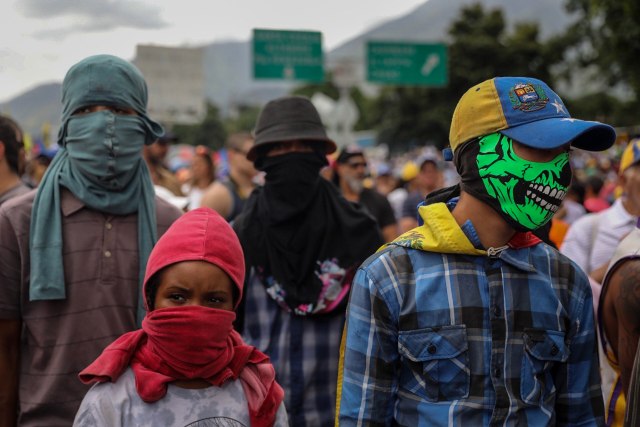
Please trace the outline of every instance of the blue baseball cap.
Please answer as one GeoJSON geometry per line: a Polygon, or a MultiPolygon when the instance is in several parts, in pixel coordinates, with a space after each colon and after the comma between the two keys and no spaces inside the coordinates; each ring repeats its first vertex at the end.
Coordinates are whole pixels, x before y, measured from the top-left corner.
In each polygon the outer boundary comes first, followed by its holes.
{"type": "Polygon", "coordinates": [[[499,132],[520,143],[533,148],[544,149],[553,149],[570,143],[574,147],[592,151],[602,151],[612,146],[616,138],[615,130],[610,126],[599,122],[579,120],[571,117],[561,98],[545,83],[540,80],[528,77],[498,77],[485,81],[471,88],[462,96],[454,112],[449,137],[452,150],[472,139],[493,133],[499,132]]]}

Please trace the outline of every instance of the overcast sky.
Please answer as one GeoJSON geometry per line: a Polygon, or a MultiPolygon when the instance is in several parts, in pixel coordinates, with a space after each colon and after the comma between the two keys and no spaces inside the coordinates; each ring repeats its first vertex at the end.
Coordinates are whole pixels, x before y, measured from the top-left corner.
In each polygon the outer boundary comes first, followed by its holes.
{"type": "Polygon", "coordinates": [[[400,0],[394,1],[368,0],[82,0],[4,0],[0,20],[0,102],[4,102],[39,84],[62,80],[69,67],[86,56],[99,53],[110,53],[130,60],[134,57],[136,44],[148,44],[195,47],[217,41],[250,40],[252,28],[263,28],[322,31],[325,50],[330,50],[382,21],[408,13],[427,0],[400,0]]]}

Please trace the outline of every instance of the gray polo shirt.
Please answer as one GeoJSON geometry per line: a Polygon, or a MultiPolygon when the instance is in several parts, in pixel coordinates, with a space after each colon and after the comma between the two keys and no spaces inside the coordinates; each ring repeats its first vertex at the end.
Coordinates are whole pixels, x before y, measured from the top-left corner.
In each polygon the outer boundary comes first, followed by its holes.
{"type": "Polygon", "coordinates": [[[12,198],[25,194],[30,191],[32,191],[32,189],[22,182],[19,182],[18,184],[0,195],[0,205],[12,198]]]}

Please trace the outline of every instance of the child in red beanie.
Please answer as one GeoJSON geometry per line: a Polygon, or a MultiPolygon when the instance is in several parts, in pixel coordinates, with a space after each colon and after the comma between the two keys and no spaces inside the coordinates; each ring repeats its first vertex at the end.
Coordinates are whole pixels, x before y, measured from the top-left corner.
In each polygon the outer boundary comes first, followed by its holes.
{"type": "Polygon", "coordinates": [[[200,208],[185,214],[173,224],[158,242],[149,257],[143,286],[147,313],[142,324],[142,329],[125,334],[107,347],[101,355],[79,375],[82,383],[97,383],[86,395],[76,416],[74,426],[187,426],[204,420],[210,425],[287,426],[287,416],[283,403],[283,391],[275,380],[275,372],[267,356],[245,343],[232,325],[242,293],[245,271],[243,251],[235,234],[226,221],[210,208],[200,208]]]}

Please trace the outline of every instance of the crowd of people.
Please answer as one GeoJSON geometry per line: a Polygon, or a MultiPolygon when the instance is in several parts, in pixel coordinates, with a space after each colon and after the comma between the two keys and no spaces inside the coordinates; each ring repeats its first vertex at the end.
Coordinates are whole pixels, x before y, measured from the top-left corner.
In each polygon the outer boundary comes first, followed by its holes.
{"type": "Polygon", "coordinates": [[[640,139],[617,135],[610,125],[571,117],[561,99],[545,82],[529,77],[497,77],[479,83],[464,94],[452,114],[449,147],[440,153],[430,145],[390,156],[355,145],[340,147],[328,136],[315,106],[304,96],[285,96],[265,104],[251,133],[230,134],[221,155],[204,146],[194,147],[190,165],[182,171],[172,170],[166,157],[180,139],[147,114],[147,86],[137,67],[112,55],[95,55],[72,66],[63,80],[61,125],[53,152],[44,147],[28,159],[21,126],[9,117],[0,117],[0,379],[0,426],[199,426],[524,425],[637,426],[640,403],[640,292],[640,139]]]}

